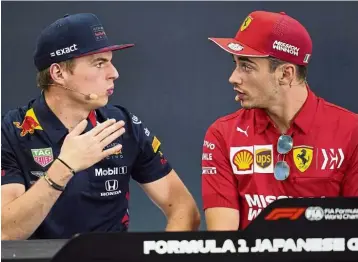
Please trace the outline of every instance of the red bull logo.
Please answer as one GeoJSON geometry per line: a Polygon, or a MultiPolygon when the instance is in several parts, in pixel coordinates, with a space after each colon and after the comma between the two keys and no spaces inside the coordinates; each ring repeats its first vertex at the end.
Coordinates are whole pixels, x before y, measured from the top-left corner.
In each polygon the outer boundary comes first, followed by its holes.
{"type": "Polygon", "coordinates": [[[158,152],[160,155],[160,160],[162,165],[165,165],[163,164],[167,163],[167,159],[166,159],[161,151],[158,151],[158,152]]]}
{"type": "Polygon", "coordinates": [[[20,122],[13,122],[13,123],[17,129],[18,128],[22,130],[20,134],[21,137],[23,137],[27,135],[28,134],[34,134],[34,130],[43,130],[37,119],[37,118],[33,110],[33,108],[32,108],[27,111],[23,121],[21,125],[20,122]]]}

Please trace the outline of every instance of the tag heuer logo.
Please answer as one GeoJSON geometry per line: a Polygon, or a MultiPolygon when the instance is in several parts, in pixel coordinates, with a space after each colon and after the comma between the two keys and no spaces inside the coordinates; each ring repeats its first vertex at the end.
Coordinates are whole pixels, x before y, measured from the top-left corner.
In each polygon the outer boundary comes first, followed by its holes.
{"type": "Polygon", "coordinates": [[[42,166],[43,167],[45,167],[53,161],[53,155],[52,148],[42,148],[40,149],[31,149],[33,158],[34,158],[35,162],[42,166]]]}

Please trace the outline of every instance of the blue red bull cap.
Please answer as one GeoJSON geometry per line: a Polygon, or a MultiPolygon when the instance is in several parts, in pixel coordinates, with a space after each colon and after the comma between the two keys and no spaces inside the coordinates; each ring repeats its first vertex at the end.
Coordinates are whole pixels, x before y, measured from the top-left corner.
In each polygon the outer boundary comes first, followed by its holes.
{"type": "Polygon", "coordinates": [[[74,58],[103,52],[119,50],[135,46],[132,44],[127,44],[115,45],[111,44],[109,40],[102,24],[95,14],[88,13],[78,13],[80,14],[67,15],[59,19],[44,29],[41,33],[37,40],[37,44],[34,56],[34,62],[37,69],[41,71],[47,68],[52,64],[62,62],[74,58]]]}

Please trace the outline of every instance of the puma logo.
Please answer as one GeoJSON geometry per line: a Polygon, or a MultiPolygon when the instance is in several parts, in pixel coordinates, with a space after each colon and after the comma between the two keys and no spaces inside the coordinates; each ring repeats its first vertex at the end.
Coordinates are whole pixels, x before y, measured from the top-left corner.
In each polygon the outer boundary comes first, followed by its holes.
{"type": "Polygon", "coordinates": [[[247,132],[249,127],[248,125],[245,131],[242,129],[238,127],[237,128],[236,130],[239,132],[244,133],[248,138],[248,136],[247,132]]]}

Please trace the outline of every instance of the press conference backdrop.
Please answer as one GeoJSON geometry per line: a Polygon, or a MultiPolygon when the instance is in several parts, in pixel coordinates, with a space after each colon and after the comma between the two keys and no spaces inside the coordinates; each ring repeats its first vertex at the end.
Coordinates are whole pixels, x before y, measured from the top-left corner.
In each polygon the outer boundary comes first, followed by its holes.
{"type": "MultiPolygon", "coordinates": [[[[106,33],[114,43],[135,43],[137,47],[115,53],[113,60],[115,66],[119,69],[120,77],[116,82],[115,91],[109,102],[125,106],[144,121],[151,131],[157,134],[163,144],[163,151],[192,193],[201,209],[202,205],[201,196],[200,167],[203,138],[209,125],[219,117],[238,110],[239,106],[234,100],[234,93],[228,79],[234,67],[231,56],[206,39],[211,36],[222,37],[233,37],[247,14],[254,10],[283,11],[302,22],[310,32],[313,42],[313,55],[309,68],[308,81],[312,89],[323,98],[356,112],[358,111],[357,60],[358,36],[357,32],[358,18],[358,2],[167,2],[74,2],[2,2],[2,36],[1,107],[2,113],[12,108],[25,105],[28,100],[39,95],[40,91],[36,86],[35,77],[36,73],[32,57],[37,36],[45,26],[67,13],[92,12],[98,15],[105,27],[106,33]]],[[[156,231],[165,229],[165,218],[136,184],[132,182],[130,206],[131,222],[130,231],[156,231]]],[[[201,229],[205,229],[203,218],[201,229]]]]}

